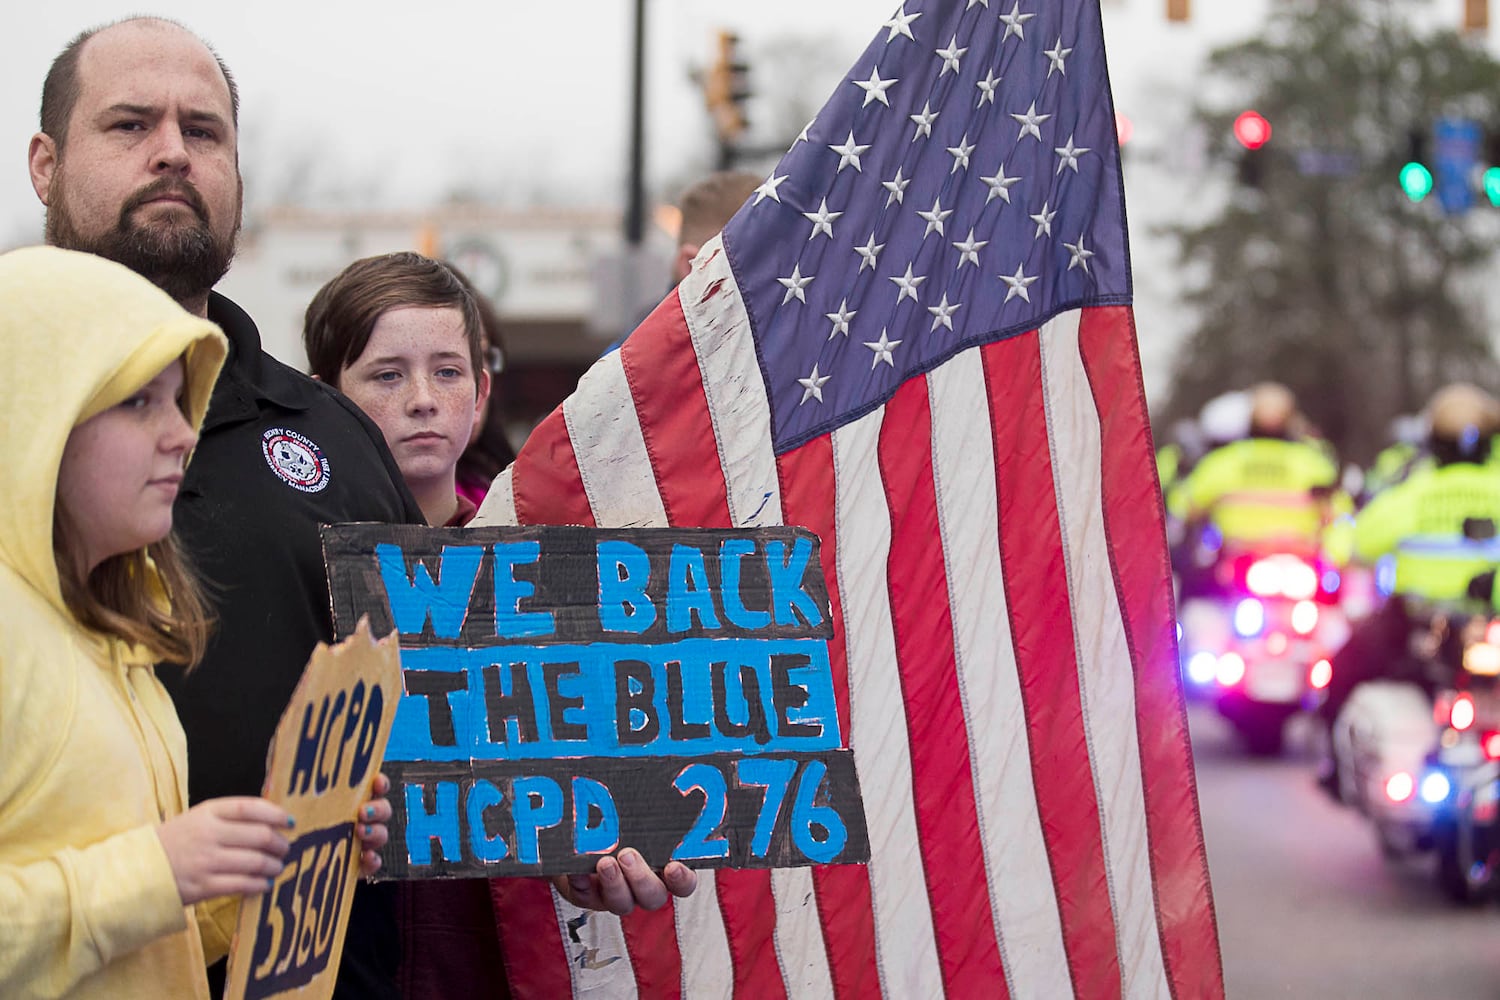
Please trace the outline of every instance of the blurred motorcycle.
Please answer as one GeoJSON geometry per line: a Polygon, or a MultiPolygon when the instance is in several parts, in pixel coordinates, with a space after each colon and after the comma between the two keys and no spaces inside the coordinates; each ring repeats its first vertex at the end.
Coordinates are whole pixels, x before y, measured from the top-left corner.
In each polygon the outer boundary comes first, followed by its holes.
{"type": "Polygon", "coordinates": [[[1331,742],[1337,765],[1339,798],[1361,810],[1372,823],[1383,852],[1392,859],[1435,850],[1437,883],[1455,902],[1472,903],[1488,898],[1494,893],[1494,872],[1500,856],[1496,806],[1500,804],[1500,620],[1489,614],[1431,609],[1411,635],[1411,653],[1426,675],[1421,681],[1377,680],[1357,686],[1332,727],[1331,742]]]}
{"type": "Polygon", "coordinates": [[[1189,693],[1212,700],[1221,714],[1237,729],[1251,754],[1274,755],[1282,752],[1286,722],[1297,712],[1315,708],[1332,674],[1328,656],[1348,638],[1349,624],[1339,605],[1341,576],[1336,568],[1316,555],[1278,546],[1222,552],[1213,565],[1214,585],[1182,600],[1179,617],[1183,669],[1189,693]]]}

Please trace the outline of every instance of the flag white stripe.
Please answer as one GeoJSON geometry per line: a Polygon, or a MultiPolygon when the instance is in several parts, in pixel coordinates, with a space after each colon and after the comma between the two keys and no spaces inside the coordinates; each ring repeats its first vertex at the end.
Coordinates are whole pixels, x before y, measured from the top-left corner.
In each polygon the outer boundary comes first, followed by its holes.
{"type": "Polygon", "coordinates": [[[834,1000],[835,994],[820,921],[811,870],[807,868],[785,868],[771,870],[771,883],[776,909],[776,952],[789,1000],[834,1000]]]}
{"type": "Polygon", "coordinates": [[[666,526],[666,513],[654,476],[619,351],[614,351],[595,362],[561,406],[590,508],[598,525],[612,527],[666,526]]]}
{"type": "Polygon", "coordinates": [[[992,449],[987,393],[979,348],[963,352],[928,375],[939,524],[953,625],[958,681],[963,705],[991,910],[1010,996],[1064,998],[1073,995],[1060,916],[1033,781],[1026,720],[1002,574],[995,475],[992,463],[974,460],[992,449]]]}
{"type": "MultiPolygon", "coordinates": [[[[734,980],[732,958],[717,892],[715,870],[698,870],[698,885],[693,895],[674,901],[674,919],[681,959],[682,993],[685,1000],[711,1000],[716,997],[731,1000],[734,980]]],[[[602,993],[600,1000],[610,996],[602,993]]]]}
{"type": "MultiPolygon", "coordinates": [[[[731,523],[738,527],[782,523],[782,509],[764,385],[758,377],[746,379],[741,373],[758,373],[752,332],[735,279],[716,236],[705,248],[678,290],[687,327],[699,364],[727,491],[731,523]],[[698,305],[716,284],[718,292],[698,305]]],[[[791,998],[833,997],[833,983],[809,869],[775,869],[771,880],[777,911],[775,930],[776,953],[791,998]]]]}
{"type": "Polygon", "coordinates": [[[511,526],[518,524],[513,487],[513,475],[514,465],[510,465],[495,477],[475,515],[468,525],[473,527],[498,525],[511,526]]]}
{"type": "Polygon", "coordinates": [[[731,523],[741,527],[783,524],[776,463],[772,445],[769,402],[761,375],[748,315],[719,236],[714,236],[700,251],[688,276],[679,283],[678,294],[697,358],[726,485],[731,523]]]}
{"type": "MultiPolygon", "coordinates": [[[[884,997],[942,997],[944,988],[921,857],[912,792],[912,768],[886,574],[891,541],[890,515],[878,469],[877,447],[885,410],[883,406],[832,434],[835,485],[837,582],[841,591],[851,699],[850,743],[860,775],[871,849],[869,866],[878,969],[884,997]]],[[[940,877],[957,877],[957,873],[941,873],[940,877]]]]}
{"type": "Polygon", "coordinates": [[[569,957],[568,964],[574,999],[605,997],[632,1000],[637,996],[635,974],[618,916],[608,913],[584,910],[566,901],[554,888],[552,892],[557,920],[557,928],[565,952],[569,957]],[[569,935],[571,923],[579,940],[575,943],[569,935]]]}
{"type": "Polygon", "coordinates": [[[1122,977],[1122,996],[1129,998],[1170,996],[1156,918],[1129,646],[1113,577],[1104,525],[1100,420],[1079,349],[1080,312],[1072,311],[1053,319],[1041,331],[1043,388],[1079,669],[1079,678],[1088,747],[1101,814],[1103,841],[1122,977]]]}

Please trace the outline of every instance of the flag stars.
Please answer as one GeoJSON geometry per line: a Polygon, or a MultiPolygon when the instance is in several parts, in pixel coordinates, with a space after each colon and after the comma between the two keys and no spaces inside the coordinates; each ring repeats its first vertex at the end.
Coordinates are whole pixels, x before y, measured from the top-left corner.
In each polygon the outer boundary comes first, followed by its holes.
{"type": "Polygon", "coordinates": [[[946,49],[935,50],[935,54],[943,59],[944,63],[940,73],[940,78],[951,70],[957,75],[960,67],[960,58],[968,51],[968,47],[958,47],[955,34],[946,49]]]}
{"type": "Polygon", "coordinates": [[[904,298],[909,297],[914,301],[918,301],[917,288],[927,279],[925,275],[921,276],[913,276],[912,264],[908,264],[903,275],[888,278],[900,288],[896,302],[898,305],[904,298]]]}
{"type": "Polygon", "coordinates": [[[852,165],[857,172],[862,172],[860,156],[870,148],[870,144],[857,144],[851,130],[844,144],[840,145],[829,145],[829,149],[836,153],[840,154],[840,161],[836,170],[836,174],[841,172],[847,166],[852,165]]]}
{"type": "Polygon", "coordinates": [[[1050,61],[1047,75],[1049,79],[1054,70],[1066,75],[1065,58],[1074,50],[1070,48],[1064,48],[1059,37],[1052,50],[1043,51],[1050,61]]]}
{"type": "Polygon", "coordinates": [[[1040,212],[1029,216],[1037,225],[1034,235],[1034,239],[1039,238],[1045,233],[1048,237],[1052,237],[1051,223],[1056,214],[1056,210],[1049,211],[1049,203],[1045,201],[1040,212]]]}
{"type": "Polygon", "coordinates": [[[1078,159],[1081,154],[1091,151],[1089,147],[1076,147],[1073,143],[1073,135],[1070,135],[1064,147],[1055,147],[1054,151],[1059,157],[1059,162],[1055,173],[1059,175],[1064,167],[1071,168],[1075,173],[1079,172],[1078,159]]]}
{"type": "Polygon", "coordinates": [[[921,16],[921,12],[908,15],[905,11],[905,6],[903,2],[891,19],[883,24],[888,29],[887,45],[898,35],[903,35],[909,39],[915,41],[910,28],[911,23],[921,16]]]}
{"type": "Polygon", "coordinates": [[[930,102],[925,102],[922,112],[908,116],[917,126],[912,142],[921,137],[932,137],[932,127],[940,113],[930,109],[930,102]]]}
{"type": "Polygon", "coordinates": [[[775,175],[774,172],[759,186],[755,190],[756,197],[753,204],[757,205],[763,200],[768,198],[779,203],[780,199],[778,191],[780,184],[787,180],[789,175],[775,175]]]}
{"type": "Polygon", "coordinates": [[[977,82],[976,86],[980,92],[978,103],[975,107],[981,107],[987,103],[994,104],[995,95],[1002,78],[993,75],[991,71],[987,70],[985,78],[977,82]]]}
{"type": "Polygon", "coordinates": [[[831,340],[838,335],[848,336],[850,322],[857,313],[857,310],[848,310],[846,297],[841,302],[837,311],[824,314],[834,325],[827,339],[831,340]]]}
{"type": "Polygon", "coordinates": [[[820,403],[823,403],[822,388],[832,377],[828,375],[820,375],[818,366],[816,362],[809,376],[796,380],[804,389],[799,405],[805,404],[809,399],[814,399],[820,403]]]}
{"type": "Polygon", "coordinates": [[[1041,141],[1039,126],[1051,117],[1051,114],[1037,114],[1036,105],[1034,100],[1025,114],[1011,113],[1011,117],[1021,125],[1021,129],[1017,139],[1017,144],[1029,134],[1035,136],[1036,140],[1041,141]]]}
{"type": "Polygon", "coordinates": [[[787,303],[794,298],[806,304],[804,288],[814,279],[812,275],[804,276],[800,274],[800,265],[794,265],[793,273],[788,277],[775,279],[787,289],[782,302],[783,306],[787,303]]]}
{"type": "Polygon", "coordinates": [[[1011,203],[1010,188],[1021,180],[1020,176],[1012,177],[1006,176],[1003,163],[998,168],[995,175],[982,177],[982,181],[988,186],[989,190],[985,204],[997,197],[1003,199],[1007,204],[1011,203]]]}
{"type": "Polygon", "coordinates": [[[854,247],[855,252],[861,256],[862,260],[858,273],[863,271],[867,267],[875,269],[879,253],[884,249],[885,244],[876,244],[873,232],[865,245],[854,247]]]}
{"type": "Polygon", "coordinates": [[[887,208],[893,202],[900,204],[904,199],[904,193],[907,187],[911,183],[911,179],[903,176],[902,169],[899,165],[895,177],[889,181],[882,181],[881,185],[890,192],[886,204],[887,208]]]}
{"type": "Polygon", "coordinates": [[[864,342],[864,346],[869,348],[875,353],[872,362],[872,371],[881,361],[894,369],[893,349],[901,344],[902,340],[890,340],[886,329],[883,328],[879,340],[872,342],[864,342]]]}
{"type": "Polygon", "coordinates": [[[966,132],[959,145],[947,148],[947,152],[955,158],[949,174],[954,173],[961,167],[965,169],[969,168],[969,159],[976,146],[968,143],[966,132]]]}
{"type": "Polygon", "coordinates": [[[954,330],[952,315],[961,307],[961,303],[949,304],[945,293],[938,305],[928,307],[928,311],[935,317],[929,331],[934,331],[940,326],[946,327],[950,332],[954,330]]]}
{"type": "Polygon", "coordinates": [[[940,236],[945,235],[943,225],[944,221],[953,214],[953,210],[942,210],[939,199],[935,198],[933,208],[927,211],[918,210],[917,214],[927,222],[923,235],[923,240],[934,231],[940,236]]]}
{"type": "Polygon", "coordinates": [[[809,130],[816,124],[816,116],[805,124],[794,141],[793,146],[798,142],[809,142],[809,130]]]}
{"type": "Polygon", "coordinates": [[[1028,276],[1024,274],[1023,265],[1018,265],[1014,276],[1002,274],[997,276],[1009,287],[1004,302],[1008,303],[1012,298],[1019,297],[1029,303],[1030,302],[1028,289],[1031,284],[1038,280],[1038,276],[1028,276]]]}
{"type": "Polygon", "coordinates": [[[852,80],[853,84],[866,92],[861,107],[867,106],[871,103],[877,101],[890,108],[890,102],[886,92],[890,87],[899,81],[894,78],[883,79],[879,76],[878,67],[873,67],[869,81],[852,80]]]}
{"type": "Polygon", "coordinates": [[[1096,255],[1094,251],[1085,248],[1085,236],[1081,233],[1075,245],[1064,241],[1063,246],[1068,250],[1071,256],[1067,271],[1071,271],[1075,267],[1082,267],[1085,274],[1089,274],[1088,260],[1096,255]]]}
{"type": "Polygon", "coordinates": [[[825,198],[823,198],[817,211],[801,213],[814,225],[808,241],[815,238],[821,231],[831,239],[833,235],[832,222],[845,213],[829,211],[825,198]]]}
{"type": "Polygon", "coordinates": [[[974,230],[971,228],[966,239],[951,243],[960,253],[957,269],[961,270],[965,263],[971,263],[978,268],[978,251],[987,246],[989,241],[976,241],[974,237],[974,230]]]}
{"type": "Polygon", "coordinates": [[[1019,2],[1016,0],[1009,14],[999,14],[1000,20],[1007,26],[1001,41],[1002,45],[1013,34],[1024,42],[1024,23],[1038,15],[1034,13],[1023,14],[1019,12],[1019,2]]]}

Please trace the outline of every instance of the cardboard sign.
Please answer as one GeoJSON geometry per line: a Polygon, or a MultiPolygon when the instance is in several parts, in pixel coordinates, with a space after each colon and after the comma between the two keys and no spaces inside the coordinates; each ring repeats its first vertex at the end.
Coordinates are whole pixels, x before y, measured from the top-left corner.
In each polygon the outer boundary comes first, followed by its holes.
{"type": "Polygon", "coordinates": [[[832,626],[815,536],[802,529],[712,530],[548,527],[448,529],[362,524],[326,527],[323,534],[337,633],[367,614],[374,632],[397,631],[407,694],[398,707],[385,770],[393,782],[391,836],[379,878],[416,878],[554,874],[592,871],[599,855],[634,846],[655,868],[675,859],[695,867],[783,867],[868,861],[868,840],[852,754],[843,748],[827,646],[832,626]]]}
{"type": "Polygon", "coordinates": [[[370,799],[373,781],[380,770],[401,689],[399,653],[393,638],[373,642],[368,623],[361,620],[350,638],[334,647],[317,646],[279,723],[270,749],[263,796],[283,806],[295,820],[285,867],[265,893],[242,900],[229,959],[225,1000],[258,1000],[275,997],[321,1000],[332,995],[359,867],[360,850],[354,828],[357,807],[370,799]]]}

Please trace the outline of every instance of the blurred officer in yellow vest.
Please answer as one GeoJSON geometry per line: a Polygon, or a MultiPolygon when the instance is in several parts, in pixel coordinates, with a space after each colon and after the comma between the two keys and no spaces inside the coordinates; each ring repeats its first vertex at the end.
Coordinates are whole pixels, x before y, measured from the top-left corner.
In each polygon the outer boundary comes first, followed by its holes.
{"type": "Polygon", "coordinates": [[[1262,383],[1250,389],[1250,436],[1213,450],[1197,464],[1182,485],[1190,520],[1211,524],[1227,546],[1282,544],[1302,552],[1315,553],[1320,545],[1324,528],[1334,516],[1349,507],[1347,498],[1338,499],[1339,468],[1324,444],[1295,437],[1296,401],[1289,389],[1276,383],[1262,383]]]}
{"type": "Polygon", "coordinates": [[[1500,468],[1489,463],[1490,439],[1500,428],[1500,401],[1471,384],[1455,383],[1436,392],[1429,406],[1431,466],[1414,470],[1408,478],[1377,495],[1356,517],[1353,534],[1354,554],[1362,563],[1380,563],[1383,587],[1393,595],[1380,611],[1360,624],[1344,647],[1332,658],[1333,676],[1321,713],[1331,723],[1356,683],[1376,677],[1402,677],[1422,683],[1422,674],[1407,652],[1414,607],[1423,604],[1467,601],[1470,580],[1494,566],[1500,547],[1491,537],[1500,525],[1500,468]]]}

